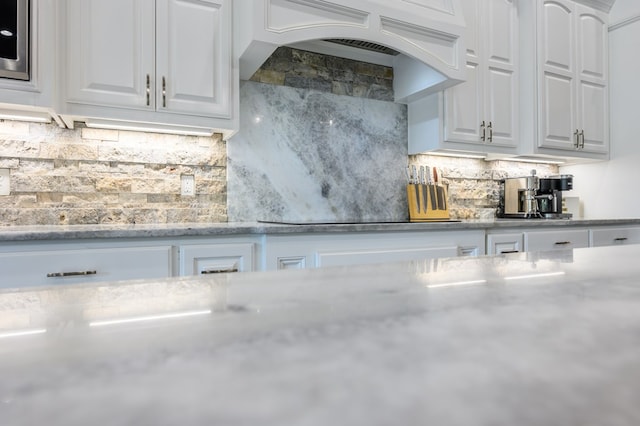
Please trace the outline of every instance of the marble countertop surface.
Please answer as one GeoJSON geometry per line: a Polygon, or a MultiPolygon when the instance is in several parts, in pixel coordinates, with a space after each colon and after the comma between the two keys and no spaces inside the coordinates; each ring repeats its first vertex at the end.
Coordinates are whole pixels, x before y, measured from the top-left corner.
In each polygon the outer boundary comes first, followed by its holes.
{"type": "Polygon", "coordinates": [[[637,262],[640,244],[536,253],[517,253],[492,257],[435,259],[374,265],[178,278],[81,286],[62,286],[0,292],[0,423],[4,426],[46,424],[50,426],[99,425],[437,425],[441,426],[640,425],[640,355],[640,286],[637,262]]]}
{"type": "Polygon", "coordinates": [[[198,236],[221,236],[306,233],[422,231],[517,228],[568,227],[612,225],[640,225],[640,218],[586,219],[554,220],[536,219],[531,220],[513,219],[487,219],[418,223],[403,222],[353,223],[278,224],[262,222],[237,222],[204,224],[200,223],[156,224],[70,225],[0,227],[0,241],[23,241],[106,238],[168,238],[198,236]]]}

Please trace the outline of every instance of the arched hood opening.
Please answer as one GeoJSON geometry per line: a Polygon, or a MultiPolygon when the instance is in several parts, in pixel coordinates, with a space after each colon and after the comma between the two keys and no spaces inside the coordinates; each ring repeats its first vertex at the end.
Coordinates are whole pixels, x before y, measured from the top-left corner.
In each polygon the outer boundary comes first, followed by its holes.
{"type": "Polygon", "coordinates": [[[379,0],[353,0],[336,2],[323,0],[259,0],[236,2],[234,12],[236,33],[235,48],[239,61],[240,79],[248,79],[279,46],[288,46],[330,55],[394,67],[394,91],[397,102],[408,103],[427,95],[464,81],[465,70],[464,21],[458,0],[396,0],[392,2],[379,0]]]}

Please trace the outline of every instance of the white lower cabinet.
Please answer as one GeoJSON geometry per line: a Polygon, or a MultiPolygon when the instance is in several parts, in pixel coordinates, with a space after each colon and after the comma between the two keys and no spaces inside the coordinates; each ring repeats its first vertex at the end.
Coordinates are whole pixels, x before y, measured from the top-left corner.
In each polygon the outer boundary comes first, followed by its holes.
{"type": "Polygon", "coordinates": [[[265,246],[265,270],[297,269],[324,267],[426,259],[431,258],[463,256],[472,256],[484,254],[484,230],[469,230],[467,231],[457,231],[406,233],[395,232],[363,233],[275,235],[267,235],[265,246]]]}
{"type": "Polygon", "coordinates": [[[172,247],[168,245],[141,247],[130,245],[74,245],[39,244],[34,246],[19,246],[14,250],[0,253],[0,269],[2,273],[0,288],[5,288],[84,283],[150,278],[160,278],[172,276],[172,247]]]}
{"type": "Polygon", "coordinates": [[[188,244],[180,246],[179,250],[180,268],[180,275],[202,275],[231,272],[246,272],[254,270],[254,256],[255,244],[247,242],[247,243],[188,244]]]}
{"type": "Polygon", "coordinates": [[[590,246],[596,247],[601,246],[619,245],[628,244],[636,244],[640,243],[640,227],[621,227],[615,228],[608,227],[604,228],[599,228],[591,229],[590,234],[590,246]]]}

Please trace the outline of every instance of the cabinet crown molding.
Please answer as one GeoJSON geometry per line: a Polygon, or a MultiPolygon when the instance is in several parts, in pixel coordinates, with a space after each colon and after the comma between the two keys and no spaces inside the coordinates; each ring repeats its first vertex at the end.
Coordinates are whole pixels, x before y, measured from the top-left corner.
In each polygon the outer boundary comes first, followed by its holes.
{"type": "Polygon", "coordinates": [[[615,0],[576,0],[577,3],[580,3],[608,13],[612,7],[615,2],[615,0]]]}

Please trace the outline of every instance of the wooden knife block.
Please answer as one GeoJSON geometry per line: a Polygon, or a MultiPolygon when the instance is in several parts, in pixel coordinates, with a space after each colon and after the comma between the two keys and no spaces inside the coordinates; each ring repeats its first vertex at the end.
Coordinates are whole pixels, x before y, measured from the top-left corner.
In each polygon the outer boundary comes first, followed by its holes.
{"type": "Polygon", "coordinates": [[[411,222],[446,220],[450,219],[449,210],[449,203],[447,190],[446,186],[439,185],[419,184],[407,184],[407,195],[409,211],[409,218],[411,222]]]}

